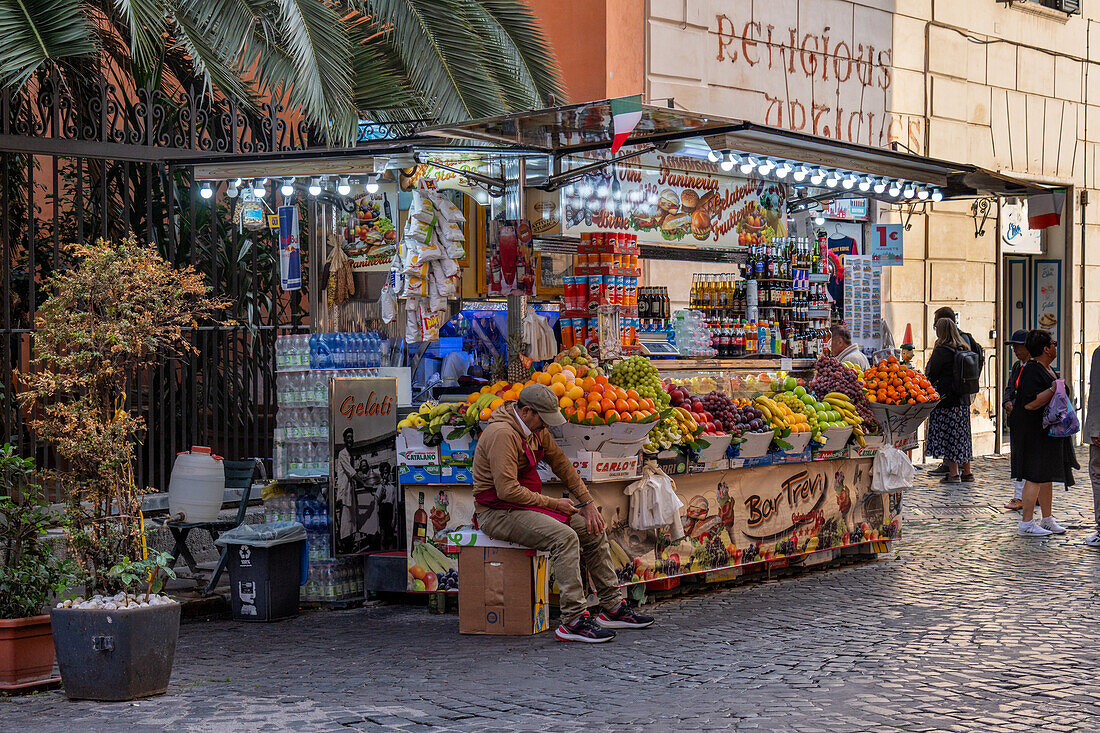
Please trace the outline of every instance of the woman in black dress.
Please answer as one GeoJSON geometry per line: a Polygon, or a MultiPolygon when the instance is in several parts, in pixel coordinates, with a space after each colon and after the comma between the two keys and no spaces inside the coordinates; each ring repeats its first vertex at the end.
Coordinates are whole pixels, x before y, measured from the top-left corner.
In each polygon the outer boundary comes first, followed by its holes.
{"type": "Polygon", "coordinates": [[[947,473],[940,483],[974,482],[974,477],[971,471],[972,447],[970,415],[971,396],[957,394],[954,389],[954,362],[957,351],[969,351],[970,347],[960,333],[953,320],[941,317],[935,324],[937,339],[925,369],[926,375],[941,397],[929,417],[926,446],[927,453],[933,457],[943,458],[947,469],[947,473]]]}
{"type": "Polygon", "coordinates": [[[1044,411],[1055,393],[1055,383],[1060,380],[1050,366],[1057,356],[1057,344],[1049,332],[1039,329],[1030,331],[1025,342],[1031,358],[1021,369],[1016,386],[1016,399],[1009,420],[1012,445],[1020,448],[1011,452],[1012,475],[1024,479],[1022,517],[1018,531],[1021,536],[1038,537],[1065,533],[1064,529],[1052,518],[1052,482],[1062,482],[1068,487],[1074,484],[1073,469],[1079,467],[1073,450],[1071,438],[1056,438],[1048,435],[1048,429],[1042,425],[1044,411]],[[1042,511],[1042,519],[1037,522],[1032,515],[1037,500],[1042,511]]]}

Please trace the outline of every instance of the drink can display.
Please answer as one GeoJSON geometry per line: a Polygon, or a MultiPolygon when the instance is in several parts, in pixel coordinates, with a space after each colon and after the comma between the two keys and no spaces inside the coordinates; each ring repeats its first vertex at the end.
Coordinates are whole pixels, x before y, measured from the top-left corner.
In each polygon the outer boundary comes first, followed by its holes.
{"type": "Polygon", "coordinates": [[[588,300],[587,307],[590,312],[594,313],[597,307],[602,304],[606,304],[606,287],[603,275],[591,275],[586,278],[588,286],[588,300]]]}

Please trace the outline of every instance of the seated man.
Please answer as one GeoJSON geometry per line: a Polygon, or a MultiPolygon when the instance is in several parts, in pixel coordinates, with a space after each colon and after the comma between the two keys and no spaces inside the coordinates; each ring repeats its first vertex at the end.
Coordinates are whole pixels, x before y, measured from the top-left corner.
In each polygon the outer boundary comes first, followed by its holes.
{"type": "Polygon", "coordinates": [[[491,537],[550,552],[561,599],[561,623],[555,632],[558,640],[597,643],[609,641],[616,635],[610,628],[643,628],[653,624],[653,619],[637,613],[623,599],[609,551],[604,521],[577,472],[545,427],[564,424],[554,392],[544,385],[529,385],[520,392],[517,402],[505,402],[493,412],[489,425],[478,440],[473,460],[473,479],[478,527],[491,537]],[[568,488],[573,499],[545,497],[536,466],[543,459],[568,488]],[[587,609],[581,567],[582,560],[596,586],[602,610],[597,619],[592,619],[587,609]]]}

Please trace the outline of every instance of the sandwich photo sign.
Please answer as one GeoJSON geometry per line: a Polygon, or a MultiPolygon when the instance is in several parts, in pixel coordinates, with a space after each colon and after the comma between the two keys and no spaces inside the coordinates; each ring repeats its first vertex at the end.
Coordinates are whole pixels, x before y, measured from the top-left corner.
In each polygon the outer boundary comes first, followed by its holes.
{"type": "Polygon", "coordinates": [[[583,232],[618,231],[634,234],[645,240],[709,246],[751,246],[767,243],[771,238],[787,234],[782,214],[786,198],[783,186],[774,183],[730,176],[709,160],[651,153],[640,158],[640,162],[616,163],[570,184],[561,190],[560,220],[563,235],[578,235],[583,232]]]}

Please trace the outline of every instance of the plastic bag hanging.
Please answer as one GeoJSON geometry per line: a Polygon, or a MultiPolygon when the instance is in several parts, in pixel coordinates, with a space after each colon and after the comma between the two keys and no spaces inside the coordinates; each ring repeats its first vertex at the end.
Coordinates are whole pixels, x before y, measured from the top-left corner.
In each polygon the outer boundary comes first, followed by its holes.
{"type": "Polygon", "coordinates": [[[875,493],[898,493],[912,488],[915,475],[915,470],[907,455],[902,451],[891,446],[883,446],[874,459],[872,471],[871,491],[875,493]]]}
{"type": "Polygon", "coordinates": [[[1066,392],[1064,379],[1057,379],[1054,384],[1055,393],[1044,410],[1043,425],[1048,428],[1048,434],[1052,437],[1068,437],[1076,434],[1080,429],[1080,424],[1075,410],[1066,392]]]}

